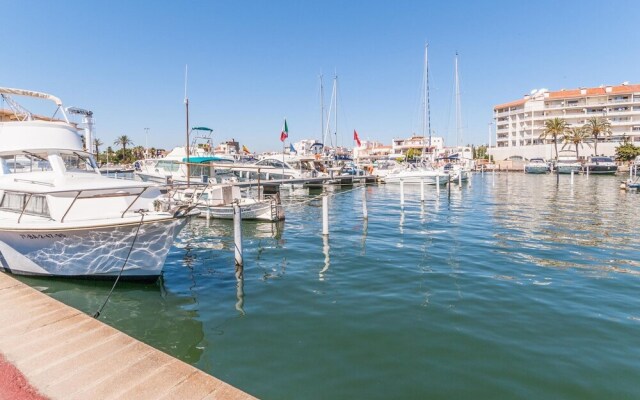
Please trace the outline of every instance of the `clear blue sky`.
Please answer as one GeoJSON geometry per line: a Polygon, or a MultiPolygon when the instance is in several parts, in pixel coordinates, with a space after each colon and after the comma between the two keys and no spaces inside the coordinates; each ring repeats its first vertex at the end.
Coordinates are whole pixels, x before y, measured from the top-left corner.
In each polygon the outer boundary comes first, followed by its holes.
{"type": "Polygon", "coordinates": [[[338,144],[352,146],[352,131],[356,128],[361,138],[390,143],[392,138],[421,133],[420,100],[424,42],[429,42],[431,121],[436,135],[445,137],[446,144],[454,144],[454,54],[459,51],[459,63],[464,143],[486,144],[493,105],[520,98],[532,89],[544,87],[553,90],[630,82],[639,83],[640,1],[416,1],[19,1],[3,1],[2,35],[4,48],[0,71],[0,85],[47,92],[61,97],[65,104],[91,109],[95,112],[97,137],[110,146],[118,135],[126,134],[138,145],[145,145],[145,127],[150,128],[149,145],[170,149],[185,142],[184,69],[189,68],[188,90],[191,124],[213,128],[215,143],[234,138],[254,151],[278,150],[283,117],[287,118],[291,141],[320,138],[319,73],[324,73],[325,105],[329,102],[332,75],[337,71],[339,81],[338,144]]]}

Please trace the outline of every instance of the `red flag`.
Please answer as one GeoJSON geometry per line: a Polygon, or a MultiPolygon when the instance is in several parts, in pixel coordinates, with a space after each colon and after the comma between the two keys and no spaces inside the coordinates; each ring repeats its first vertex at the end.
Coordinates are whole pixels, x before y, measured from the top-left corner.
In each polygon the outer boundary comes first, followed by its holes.
{"type": "Polygon", "coordinates": [[[355,129],[354,132],[354,136],[353,138],[356,142],[359,147],[361,146],[361,142],[357,133],[355,129]]]}

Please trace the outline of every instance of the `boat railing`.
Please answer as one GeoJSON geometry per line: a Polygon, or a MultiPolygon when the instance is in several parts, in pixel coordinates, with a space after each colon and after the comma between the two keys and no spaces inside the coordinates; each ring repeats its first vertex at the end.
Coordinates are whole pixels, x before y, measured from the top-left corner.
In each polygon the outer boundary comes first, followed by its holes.
{"type": "Polygon", "coordinates": [[[124,188],[120,187],[110,188],[74,189],[47,191],[42,192],[38,191],[12,190],[6,189],[2,191],[5,193],[10,193],[26,195],[27,198],[23,205],[17,221],[19,224],[24,214],[25,214],[31,200],[35,196],[42,196],[66,193],[76,193],[71,203],[65,211],[60,221],[62,223],[78,200],[85,199],[108,198],[136,196],[121,214],[122,219],[133,205],[151,186],[137,186],[124,188]],[[99,191],[103,193],[86,194],[86,192],[95,192],[99,191]],[[132,193],[132,189],[137,189],[140,191],[132,193]]]}

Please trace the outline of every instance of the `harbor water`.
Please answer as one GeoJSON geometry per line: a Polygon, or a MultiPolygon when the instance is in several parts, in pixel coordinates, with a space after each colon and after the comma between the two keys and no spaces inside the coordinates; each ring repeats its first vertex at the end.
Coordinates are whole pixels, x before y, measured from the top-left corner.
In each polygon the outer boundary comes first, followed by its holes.
{"type": "MultiPolygon", "coordinates": [[[[262,399],[327,399],[552,398],[575,399],[640,398],[640,279],[640,193],[620,191],[620,177],[576,176],[572,186],[569,176],[540,175],[476,173],[470,183],[439,190],[429,185],[421,203],[419,187],[405,186],[405,207],[400,207],[400,186],[385,185],[334,191],[329,199],[330,236],[322,236],[322,201],[302,193],[286,198],[286,221],[280,224],[243,222],[245,269],[238,275],[234,266],[232,221],[194,220],[184,229],[168,257],[162,279],[155,284],[119,283],[100,320],[262,399]],[[368,220],[362,219],[362,190],[366,190],[368,220]]],[[[66,303],[93,315],[111,288],[110,283],[19,278],[25,282],[66,303]]]]}

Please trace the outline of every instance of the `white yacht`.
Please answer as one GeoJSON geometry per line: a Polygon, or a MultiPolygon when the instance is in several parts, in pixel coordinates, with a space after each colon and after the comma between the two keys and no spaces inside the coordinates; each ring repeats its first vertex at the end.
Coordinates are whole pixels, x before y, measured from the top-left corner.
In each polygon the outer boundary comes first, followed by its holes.
{"type": "Polygon", "coordinates": [[[550,171],[548,163],[542,158],[531,158],[524,168],[524,172],[528,174],[545,174],[550,171]]]}
{"type": "Polygon", "coordinates": [[[382,179],[385,183],[392,184],[398,184],[401,182],[408,184],[414,184],[443,185],[447,183],[449,179],[449,175],[443,171],[437,170],[427,166],[410,164],[400,164],[399,166],[384,176],[382,179]]]}
{"type": "Polygon", "coordinates": [[[187,174],[189,174],[189,183],[207,183],[210,181],[217,183],[228,183],[237,182],[237,177],[228,169],[220,165],[228,165],[230,168],[234,163],[234,158],[212,154],[200,147],[191,147],[188,158],[185,147],[175,147],[165,158],[154,158],[141,160],[134,162],[134,173],[141,181],[159,183],[163,184],[170,183],[187,183],[187,174]],[[187,161],[188,160],[189,170],[187,173],[187,161]]]}
{"type": "Polygon", "coordinates": [[[576,174],[580,172],[582,168],[582,164],[578,160],[576,152],[572,151],[560,151],[558,154],[558,158],[555,167],[558,174],[570,174],[572,171],[576,174]]]}
{"type": "MultiPolygon", "coordinates": [[[[82,137],[76,124],[70,123],[66,110],[58,98],[48,94],[18,89],[0,88],[0,94],[11,109],[0,111],[0,270],[17,274],[64,277],[112,278],[155,280],[161,273],[166,258],[175,238],[192,214],[186,206],[166,212],[156,211],[159,189],[147,183],[109,178],[101,175],[91,154],[83,150],[82,137]],[[40,117],[25,109],[14,100],[13,96],[20,96],[48,100],[54,103],[56,108],[52,118],[40,117]]],[[[87,143],[91,143],[90,135],[85,134],[87,143]]]]}
{"type": "Polygon", "coordinates": [[[208,217],[216,219],[233,219],[234,213],[233,203],[237,202],[240,207],[242,220],[254,220],[274,222],[284,220],[285,214],[278,195],[261,198],[255,198],[242,196],[240,188],[233,185],[216,184],[207,186],[201,185],[188,188],[177,189],[170,198],[170,199],[178,204],[193,204],[200,212],[200,217],[208,217]]]}

